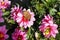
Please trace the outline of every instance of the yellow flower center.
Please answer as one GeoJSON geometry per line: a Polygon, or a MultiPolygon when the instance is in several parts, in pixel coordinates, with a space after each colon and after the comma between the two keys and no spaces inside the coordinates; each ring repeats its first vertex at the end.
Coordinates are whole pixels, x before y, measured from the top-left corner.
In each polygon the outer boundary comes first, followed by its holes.
{"type": "Polygon", "coordinates": [[[1,32],[0,34],[0,38],[3,38],[4,36],[1,32]]]}
{"type": "Polygon", "coordinates": [[[19,35],[17,40],[22,40],[23,38],[23,36],[21,35],[19,35]]]}
{"type": "Polygon", "coordinates": [[[44,32],[44,35],[48,35],[50,32],[50,27],[47,27],[44,32]]]}
{"type": "Polygon", "coordinates": [[[21,38],[18,38],[18,40],[21,40],[21,38]]]}
{"type": "Polygon", "coordinates": [[[24,15],[24,19],[30,20],[31,16],[28,11],[24,11],[23,13],[24,15]]]}
{"type": "Polygon", "coordinates": [[[6,4],[4,3],[6,2],[1,2],[2,5],[6,4]]]}

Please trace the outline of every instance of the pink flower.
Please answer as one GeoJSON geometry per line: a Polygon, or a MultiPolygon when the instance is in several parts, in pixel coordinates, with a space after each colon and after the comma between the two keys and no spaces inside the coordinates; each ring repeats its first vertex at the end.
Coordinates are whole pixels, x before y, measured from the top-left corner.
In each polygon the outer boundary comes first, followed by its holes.
{"type": "Polygon", "coordinates": [[[52,37],[56,38],[55,37],[58,32],[57,28],[58,26],[58,25],[53,23],[52,18],[49,16],[50,17],[46,16],[45,17],[42,22],[40,26],[39,25],[39,29],[43,34],[44,36],[48,38],[52,36],[52,37]],[[47,21],[46,22],[46,20],[47,20],[47,21]],[[50,21],[52,22],[49,22],[50,21]]]}
{"type": "Polygon", "coordinates": [[[12,35],[12,39],[15,40],[27,40],[26,35],[27,37],[26,33],[16,28],[14,33],[12,35]]]}
{"type": "Polygon", "coordinates": [[[42,23],[53,23],[53,17],[52,17],[48,14],[47,16],[43,16],[45,17],[42,21],[42,23]]]}
{"type": "Polygon", "coordinates": [[[0,0],[0,9],[6,9],[11,3],[11,1],[5,0],[0,0]]]}
{"type": "Polygon", "coordinates": [[[2,17],[3,14],[1,10],[0,11],[0,22],[4,22],[4,19],[2,17]]]}
{"type": "Polygon", "coordinates": [[[21,10],[23,9],[18,7],[20,6],[16,7],[15,5],[14,9],[13,7],[11,13],[12,11],[12,18],[18,23],[20,27],[25,27],[23,28],[31,27],[31,24],[32,26],[35,20],[34,16],[35,16],[33,12],[31,12],[29,8],[28,10],[25,9],[21,10]]]}
{"type": "Polygon", "coordinates": [[[11,14],[12,18],[16,21],[17,15],[20,13],[22,13],[22,8],[19,8],[19,5],[17,8],[15,5],[13,9],[12,7],[11,14]]]}
{"type": "Polygon", "coordinates": [[[51,36],[55,38],[55,37],[58,32],[57,27],[59,27],[55,24],[44,23],[46,24],[42,24],[39,28],[39,29],[43,34],[45,37],[49,38],[51,36]]]}
{"type": "Polygon", "coordinates": [[[5,25],[4,26],[0,26],[0,40],[6,40],[9,36],[6,34],[7,32],[5,25]]]}
{"type": "Polygon", "coordinates": [[[25,27],[23,28],[31,27],[31,24],[32,26],[35,20],[34,16],[35,16],[33,12],[30,11],[30,9],[26,10],[27,9],[24,9],[22,14],[20,13],[18,13],[18,16],[16,20],[20,27],[25,27]]]}

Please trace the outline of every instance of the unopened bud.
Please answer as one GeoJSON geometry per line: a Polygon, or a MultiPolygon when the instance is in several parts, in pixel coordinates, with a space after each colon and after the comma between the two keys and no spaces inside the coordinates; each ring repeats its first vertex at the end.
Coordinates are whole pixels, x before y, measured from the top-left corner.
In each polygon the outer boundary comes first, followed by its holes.
{"type": "Polygon", "coordinates": [[[38,35],[39,35],[38,32],[35,32],[35,36],[37,40],[39,38],[38,35]]]}

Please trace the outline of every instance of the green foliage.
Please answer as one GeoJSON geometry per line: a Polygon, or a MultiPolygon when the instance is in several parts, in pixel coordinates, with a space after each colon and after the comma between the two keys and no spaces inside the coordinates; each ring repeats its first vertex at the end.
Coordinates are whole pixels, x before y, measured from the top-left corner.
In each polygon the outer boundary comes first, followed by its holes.
{"type": "Polygon", "coordinates": [[[56,13],[60,16],[60,12],[56,13]]]}
{"type": "Polygon", "coordinates": [[[56,9],[52,8],[51,7],[49,11],[50,15],[55,15],[57,11],[56,9]]]}
{"type": "Polygon", "coordinates": [[[5,11],[7,12],[4,12],[3,16],[7,16],[11,13],[9,11],[5,11]]]}

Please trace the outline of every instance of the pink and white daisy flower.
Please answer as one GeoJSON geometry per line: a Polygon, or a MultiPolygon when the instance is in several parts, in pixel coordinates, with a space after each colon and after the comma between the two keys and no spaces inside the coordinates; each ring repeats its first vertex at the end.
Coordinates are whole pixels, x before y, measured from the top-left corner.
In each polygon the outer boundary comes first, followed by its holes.
{"type": "Polygon", "coordinates": [[[42,32],[45,37],[49,38],[51,36],[55,38],[57,33],[58,33],[57,27],[59,27],[55,24],[52,24],[46,23],[44,24],[43,24],[39,26],[39,30],[42,32]]]}
{"type": "Polygon", "coordinates": [[[16,20],[20,27],[25,27],[23,28],[31,27],[31,24],[32,26],[35,20],[34,16],[35,16],[33,12],[30,11],[30,9],[26,10],[25,8],[22,13],[18,13],[17,17],[18,16],[16,19],[16,20]]]}
{"type": "Polygon", "coordinates": [[[11,1],[5,0],[0,0],[0,9],[6,9],[11,3],[11,1]]]}
{"type": "Polygon", "coordinates": [[[7,31],[5,24],[4,26],[0,26],[0,40],[5,40],[9,37],[6,33],[8,32],[7,31]]]}
{"type": "Polygon", "coordinates": [[[12,35],[12,39],[15,40],[27,40],[26,35],[27,37],[26,33],[16,28],[14,33],[12,35]]]}
{"type": "Polygon", "coordinates": [[[13,9],[12,7],[11,15],[14,20],[18,23],[20,27],[25,27],[23,28],[31,27],[32,24],[33,26],[33,21],[35,21],[34,15],[35,16],[33,12],[31,12],[29,8],[28,10],[25,9],[21,10],[23,9],[18,7],[20,6],[16,7],[16,5],[13,9]]]}
{"type": "Polygon", "coordinates": [[[55,38],[57,33],[58,33],[57,26],[58,28],[58,25],[53,23],[52,18],[49,16],[48,18],[46,15],[44,19],[49,21],[42,21],[42,23],[39,27],[39,29],[43,34],[44,36],[48,38],[52,36],[53,37],[55,38]],[[47,17],[47,18],[46,19],[46,17],[47,17]],[[49,19],[49,17],[50,17],[50,18],[49,19]],[[50,21],[52,22],[49,22],[50,21]]]}

